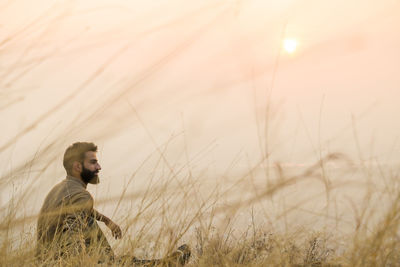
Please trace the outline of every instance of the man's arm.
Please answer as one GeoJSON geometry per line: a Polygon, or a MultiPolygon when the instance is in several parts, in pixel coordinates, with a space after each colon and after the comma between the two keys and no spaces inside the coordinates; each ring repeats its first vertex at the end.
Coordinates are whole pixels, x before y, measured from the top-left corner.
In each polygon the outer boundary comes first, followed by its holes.
{"type": "Polygon", "coordinates": [[[62,230],[64,232],[68,231],[70,234],[83,233],[87,227],[94,223],[94,221],[91,215],[93,208],[93,200],[89,194],[84,194],[78,193],[71,196],[70,197],[69,201],[63,202],[60,213],[65,215],[63,223],[62,230]]]}
{"type": "Polygon", "coordinates": [[[107,227],[111,230],[113,237],[117,239],[122,237],[122,232],[119,226],[112,221],[111,219],[94,209],[94,215],[95,219],[99,221],[104,222],[107,227]]]}

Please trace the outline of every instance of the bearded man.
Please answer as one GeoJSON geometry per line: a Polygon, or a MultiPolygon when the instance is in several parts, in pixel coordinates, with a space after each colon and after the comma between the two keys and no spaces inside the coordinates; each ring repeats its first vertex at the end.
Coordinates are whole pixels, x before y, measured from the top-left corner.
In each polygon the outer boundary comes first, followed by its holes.
{"type": "Polygon", "coordinates": [[[122,237],[122,232],[120,227],[109,218],[94,209],[94,199],[86,189],[88,183],[95,184],[99,184],[99,178],[98,174],[101,169],[97,157],[97,147],[94,143],[81,142],[77,142],[68,147],[65,152],[63,162],[67,175],[65,179],[53,187],[46,197],[40,212],[37,227],[37,255],[39,259],[55,259],[75,257],[79,255],[86,255],[98,257],[100,262],[104,262],[129,261],[135,264],[156,265],[162,263],[167,263],[166,265],[172,266],[171,263],[185,264],[190,256],[190,249],[185,245],[179,247],[177,251],[167,258],[158,260],[139,260],[134,257],[126,256],[116,258],[105,236],[96,221],[100,221],[105,223],[111,231],[113,237],[117,239],[122,237]]]}

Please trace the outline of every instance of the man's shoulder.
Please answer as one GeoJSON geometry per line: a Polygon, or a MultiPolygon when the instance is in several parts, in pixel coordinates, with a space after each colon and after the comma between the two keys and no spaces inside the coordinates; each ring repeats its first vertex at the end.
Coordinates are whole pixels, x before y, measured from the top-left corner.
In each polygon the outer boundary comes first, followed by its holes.
{"type": "Polygon", "coordinates": [[[63,180],[54,186],[48,195],[48,198],[54,199],[58,199],[59,201],[63,200],[82,201],[93,200],[93,198],[89,192],[79,183],[71,179],[68,179],[68,178],[63,180]]]}
{"type": "Polygon", "coordinates": [[[76,181],[69,179],[63,180],[65,181],[64,188],[66,194],[71,197],[75,197],[78,196],[79,198],[88,199],[92,199],[92,197],[90,193],[79,183],[76,182],[76,181]]]}

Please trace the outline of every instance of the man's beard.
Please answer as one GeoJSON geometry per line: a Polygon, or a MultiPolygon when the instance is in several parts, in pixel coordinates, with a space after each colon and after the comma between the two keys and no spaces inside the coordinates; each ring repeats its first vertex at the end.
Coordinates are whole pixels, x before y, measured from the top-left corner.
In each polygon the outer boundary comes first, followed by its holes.
{"type": "Polygon", "coordinates": [[[98,184],[100,182],[99,179],[98,175],[98,171],[90,171],[90,170],[85,168],[82,163],[82,168],[81,177],[83,181],[87,184],[89,183],[92,184],[98,184]]]}

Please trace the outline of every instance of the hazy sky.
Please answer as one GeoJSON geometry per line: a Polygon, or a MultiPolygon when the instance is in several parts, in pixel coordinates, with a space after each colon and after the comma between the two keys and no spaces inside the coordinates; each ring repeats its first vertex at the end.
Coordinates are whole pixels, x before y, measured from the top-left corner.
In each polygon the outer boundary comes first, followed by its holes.
{"type": "Polygon", "coordinates": [[[378,159],[382,163],[397,163],[399,154],[400,84],[400,2],[395,0],[373,1],[360,0],[312,1],[289,0],[281,1],[250,0],[246,1],[43,1],[0,1],[0,117],[2,128],[0,164],[3,175],[38,155],[38,167],[49,164],[46,174],[48,189],[63,173],[61,158],[66,146],[78,140],[92,140],[99,144],[105,188],[117,187],[158,147],[168,143],[167,156],[171,162],[186,162],[185,157],[192,159],[200,154],[193,167],[200,169],[212,167],[215,173],[224,172],[238,156],[237,166],[248,167],[248,161],[256,162],[265,151],[267,141],[271,160],[291,164],[307,164],[315,161],[323,154],[334,152],[348,153],[355,161],[378,159]],[[297,40],[297,50],[290,54],[282,49],[282,42],[288,38],[297,40]],[[268,104],[270,112],[266,115],[268,104]]]}

